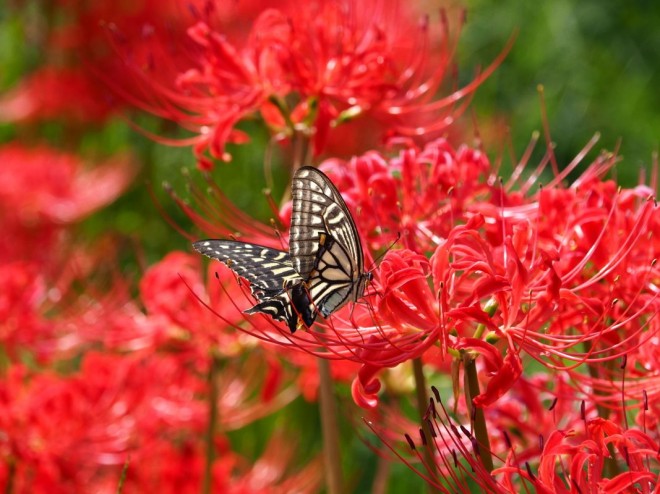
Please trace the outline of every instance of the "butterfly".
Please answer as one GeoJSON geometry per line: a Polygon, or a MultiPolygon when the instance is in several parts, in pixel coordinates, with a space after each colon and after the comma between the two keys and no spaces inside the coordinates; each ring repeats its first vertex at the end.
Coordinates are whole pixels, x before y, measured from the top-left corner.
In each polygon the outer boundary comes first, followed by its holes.
{"type": "Polygon", "coordinates": [[[301,167],[294,175],[292,183],[292,210],[288,252],[250,243],[233,240],[206,239],[192,243],[195,250],[206,256],[223,262],[239,276],[249,281],[251,292],[257,303],[244,312],[248,314],[264,313],[279,321],[285,321],[292,333],[304,325],[310,328],[319,313],[326,318],[350,301],[356,302],[363,296],[367,281],[373,277],[370,272],[364,272],[364,257],[358,232],[353,219],[339,191],[324,173],[313,167],[301,167]]]}

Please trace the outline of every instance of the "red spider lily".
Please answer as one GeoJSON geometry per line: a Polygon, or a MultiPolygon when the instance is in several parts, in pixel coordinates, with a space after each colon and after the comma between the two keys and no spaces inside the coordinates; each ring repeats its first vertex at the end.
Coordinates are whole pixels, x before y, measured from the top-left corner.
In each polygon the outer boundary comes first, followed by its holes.
{"type": "Polygon", "coordinates": [[[205,358],[211,351],[226,356],[240,355],[245,349],[253,346],[252,342],[246,340],[240,332],[231,330],[244,321],[245,316],[226,300],[239,300],[245,297],[242,287],[237,284],[235,275],[229,270],[219,270],[214,266],[210,266],[207,280],[203,278],[202,261],[199,256],[181,252],[172,252],[159,262],[149,268],[140,281],[140,297],[146,309],[146,317],[156,332],[153,344],[158,348],[170,348],[179,352],[189,351],[198,357],[205,358]],[[218,325],[218,316],[225,323],[224,327],[218,325]],[[211,306],[213,313],[206,308],[211,306]]]}
{"type": "MultiPolygon", "coordinates": [[[[584,417],[593,417],[597,415],[596,406],[587,404],[583,412],[578,413],[574,410],[576,401],[576,392],[567,380],[560,375],[554,376],[539,373],[529,377],[523,375],[517,380],[508,393],[487,409],[485,417],[489,436],[490,447],[495,457],[502,458],[501,452],[515,449],[515,458],[520,464],[538,459],[544,440],[557,430],[579,428],[584,422],[584,417]]],[[[412,420],[405,416],[399,402],[395,405],[385,402],[369,412],[367,421],[387,448],[392,448],[399,450],[395,445],[403,444],[404,433],[417,439],[420,426],[418,418],[412,420]]],[[[463,420],[468,424],[471,413],[464,393],[459,393],[444,401],[447,411],[442,401],[434,402],[438,415],[457,417],[467,417],[463,420]]],[[[452,455],[452,450],[456,449],[452,441],[437,441],[433,446],[437,449],[436,455],[452,455]]],[[[434,420],[434,431],[444,426],[435,414],[432,418],[428,410],[426,418],[434,420]]],[[[438,375],[429,372],[430,379],[448,381],[448,373],[438,375]]],[[[459,438],[465,445],[470,446],[469,437],[459,438]]],[[[382,380],[390,387],[391,378],[387,376],[382,380]]],[[[451,421],[458,426],[459,419],[455,418],[451,421]]],[[[448,385],[445,392],[451,392],[448,385]]],[[[387,449],[381,452],[387,455],[387,449]]]]}
{"type": "Polygon", "coordinates": [[[146,72],[134,67],[136,77],[142,80],[143,88],[137,97],[115,85],[115,89],[132,102],[160,116],[176,122],[199,135],[179,144],[193,144],[203,169],[213,165],[203,154],[207,149],[213,157],[228,160],[226,142],[243,143],[248,137],[234,127],[239,122],[259,113],[278,138],[290,138],[299,132],[312,137],[316,154],[321,152],[333,127],[367,113],[377,120],[386,120],[390,132],[419,136],[437,133],[452,123],[466,108],[458,102],[469,96],[500,62],[501,57],[471,83],[440,100],[431,101],[447,74],[455,47],[455,40],[451,39],[446,18],[442,16],[439,52],[434,53],[428,42],[427,23],[415,24],[403,5],[391,5],[380,1],[360,2],[337,0],[328,2],[281,5],[277,8],[264,8],[252,25],[247,40],[232,44],[225,29],[215,28],[217,14],[213,8],[187,31],[194,46],[189,49],[192,62],[180,67],[175,86],[170,79],[170,65],[150,67],[146,72]]]}
{"type": "Polygon", "coordinates": [[[56,355],[62,357],[76,352],[85,341],[85,328],[91,329],[93,315],[106,315],[126,302],[126,288],[119,283],[95,300],[91,293],[98,289],[97,277],[109,278],[103,271],[116,252],[107,242],[99,242],[92,248],[73,245],[70,240],[71,225],[113,200],[125,189],[135,172],[129,157],[111,158],[97,168],[85,170],[80,160],[74,156],[43,147],[28,149],[18,144],[8,144],[0,149],[0,160],[3,165],[0,171],[0,225],[4,233],[0,244],[0,263],[2,271],[2,329],[0,338],[9,358],[17,360],[25,353],[31,354],[43,363],[56,355]],[[88,297],[81,297],[78,290],[81,279],[86,283],[88,297]]]}
{"type": "MultiPolygon", "coordinates": [[[[204,356],[210,348],[216,348],[233,353],[231,347],[238,344],[234,335],[225,332],[217,331],[217,320],[197,300],[204,292],[204,282],[202,275],[200,259],[196,256],[180,252],[175,252],[169,254],[161,261],[150,268],[140,280],[141,299],[146,309],[148,318],[160,329],[159,346],[173,345],[181,350],[187,346],[204,356]],[[224,339],[224,345],[217,345],[219,341],[213,341],[218,337],[224,339]]],[[[226,277],[225,282],[231,291],[229,295],[241,293],[235,283],[226,283],[234,279],[226,277]]],[[[215,287],[216,281],[209,282],[209,287],[215,287]]]]}
{"type": "Polygon", "coordinates": [[[517,485],[513,477],[519,477],[523,482],[536,488],[537,492],[560,493],[574,492],[576,488],[581,492],[602,492],[606,493],[625,492],[657,492],[660,487],[657,469],[659,444],[648,435],[638,430],[625,430],[611,421],[598,418],[586,422],[586,433],[579,434],[572,430],[564,431],[557,431],[546,440],[539,464],[538,471],[536,475],[515,465],[508,464],[494,471],[494,475],[504,474],[503,484],[509,486],[517,485]],[[608,461],[615,461],[620,472],[616,475],[608,476],[607,469],[608,461]]]}
{"type": "MultiPolygon", "coordinates": [[[[345,359],[363,364],[352,389],[355,400],[372,407],[381,384],[375,379],[379,370],[422,356],[430,349],[438,347],[443,355],[481,355],[480,371],[489,377],[484,391],[473,399],[480,408],[490,405],[500,398],[522,373],[521,353],[527,353],[551,368],[574,373],[578,382],[598,384],[604,390],[612,380],[602,363],[619,359],[624,354],[634,360],[640,348],[653,337],[657,326],[658,298],[652,280],[657,277],[655,239],[644,234],[658,224],[658,210],[648,198],[649,188],[643,186],[618,192],[601,176],[615,163],[612,156],[600,156],[571,187],[565,188],[558,179],[528,198],[503,186],[497,187],[489,176],[488,161],[482,153],[466,148],[456,151],[444,139],[428,144],[424,150],[408,149],[391,161],[373,152],[344,166],[336,160],[323,165],[353,208],[358,228],[380,248],[397,233],[403,232],[404,243],[416,250],[389,251],[375,274],[372,288],[380,297],[366,297],[373,309],[358,307],[338,312],[321,328],[291,338],[277,326],[251,318],[244,330],[264,340],[332,359],[345,359]],[[596,372],[588,374],[577,369],[582,365],[590,365],[596,372]]],[[[650,384],[654,374],[644,370],[639,382],[626,396],[639,401],[643,387],[650,384]]],[[[592,399],[603,401],[619,396],[619,388],[610,388],[609,394],[592,399]]],[[[189,213],[200,223],[200,215],[189,213]]]]}
{"type": "Polygon", "coordinates": [[[103,263],[112,263],[116,251],[100,243],[88,250],[59,245],[61,252],[54,252],[47,265],[17,261],[0,264],[1,279],[0,312],[0,340],[8,358],[12,361],[19,361],[27,354],[42,364],[55,360],[72,358],[85,349],[103,342],[108,343],[110,348],[135,349],[143,345],[134,343],[145,336],[144,325],[139,313],[131,303],[126,281],[116,276],[109,276],[103,263]],[[120,341],[119,333],[130,333],[131,345],[120,341]],[[85,286],[85,294],[80,294],[80,286],[85,286]]]}
{"type": "Polygon", "coordinates": [[[225,430],[244,425],[285,405],[298,395],[298,391],[292,384],[293,376],[283,368],[275,353],[254,347],[254,343],[246,339],[241,332],[232,331],[245,317],[230,304],[226,304],[225,297],[238,298],[243,295],[232,272],[224,271],[216,277],[210,275],[206,292],[210,298],[206,300],[199,256],[174,251],[147,271],[140,282],[141,298],[146,308],[146,320],[155,333],[153,348],[175,353],[182,362],[191,361],[195,366],[206,365],[211,355],[236,358],[247,353],[256,358],[245,358],[240,367],[224,369],[219,379],[219,386],[225,390],[220,403],[233,412],[220,414],[225,430]],[[219,327],[217,317],[199,301],[204,299],[226,323],[226,327],[219,327]],[[239,410],[233,410],[237,401],[242,404],[239,410]]]}
{"type": "MultiPolygon", "coordinates": [[[[21,366],[14,367],[0,387],[0,426],[4,432],[0,445],[3,466],[0,472],[3,483],[18,492],[79,492],[94,485],[117,485],[122,466],[128,461],[127,489],[143,490],[148,486],[159,486],[159,492],[199,492],[205,456],[202,440],[207,420],[207,404],[202,400],[207,391],[205,379],[174,356],[118,356],[89,353],[84,358],[81,371],[67,378],[46,372],[32,376],[21,366]]],[[[251,470],[245,469],[222,437],[215,437],[215,448],[218,459],[214,464],[214,485],[227,487],[223,492],[234,492],[251,485],[255,492],[296,481],[302,481],[303,492],[313,490],[319,481],[319,465],[314,462],[288,478],[292,444],[285,446],[275,437],[271,446],[251,470]],[[279,451],[281,456],[273,458],[273,450],[279,451]]],[[[244,425],[256,417],[249,418],[242,393],[232,385],[231,372],[223,378],[221,415],[226,417],[221,426],[225,429],[244,425]]]]}
{"type": "Polygon", "coordinates": [[[29,149],[19,144],[9,144],[0,148],[0,161],[3,165],[0,169],[0,222],[4,233],[0,242],[0,259],[5,261],[16,260],[27,260],[48,265],[51,257],[58,254],[57,246],[63,231],[63,225],[78,221],[99,208],[111,202],[127,187],[134,175],[134,164],[128,156],[120,156],[109,159],[98,167],[85,170],[80,159],[74,156],[50,149],[44,146],[29,149]]]}
{"type": "MultiPolygon", "coordinates": [[[[142,300],[147,310],[146,325],[153,333],[149,341],[157,348],[175,351],[179,354],[190,352],[193,358],[204,358],[210,352],[230,357],[247,352],[266,352],[264,356],[268,363],[268,377],[264,380],[268,385],[261,390],[264,396],[277,396],[276,403],[282,404],[297,395],[291,388],[277,389],[288,377],[274,356],[283,357],[298,370],[297,387],[307,400],[316,401],[318,388],[318,373],[317,362],[307,353],[288,351],[283,354],[281,348],[267,345],[262,348],[255,347],[253,340],[246,338],[240,330],[250,331],[248,324],[251,320],[255,331],[276,325],[262,323],[261,318],[247,318],[236,306],[242,300],[249,304],[249,297],[236,282],[235,275],[228,269],[219,268],[211,264],[209,270],[208,283],[205,287],[200,270],[201,260],[199,256],[175,252],[170,254],[146,272],[140,283],[142,300]],[[218,325],[219,318],[224,323],[224,327],[218,325]]],[[[332,378],[339,382],[350,382],[357,370],[358,364],[348,361],[338,360],[331,363],[332,378]]],[[[233,419],[238,420],[240,412],[232,412],[233,419]]],[[[250,375],[258,376],[260,372],[255,368],[250,375]]],[[[262,413],[269,409],[261,404],[262,413]]],[[[143,339],[141,331],[134,335],[143,339]]],[[[224,371],[223,376],[228,376],[230,371],[224,371]]]]}
{"type": "Polygon", "coordinates": [[[390,159],[376,152],[370,152],[346,162],[338,160],[327,160],[322,167],[341,191],[346,201],[358,211],[356,219],[375,251],[387,247],[400,235],[403,246],[420,253],[433,251],[441,239],[445,238],[455,224],[467,221],[473,209],[488,201],[492,188],[490,175],[492,171],[488,158],[483,152],[463,146],[456,149],[444,138],[427,144],[422,150],[414,147],[404,149],[395,157],[390,159]]]}
{"type": "Polygon", "coordinates": [[[22,123],[38,120],[48,120],[60,118],[70,122],[82,123],[104,121],[109,115],[113,109],[109,98],[105,97],[98,84],[94,84],[90,77],[79,70],[44,67],[28,76],[0,98],[0,121],[22,123]],[[75,98],[70,97],[75,94],[75,98]]]}
{"type": "MultiPolygon", "coordinates": [[[[13,369],[3,386],[2,397],[2,428],[5,433],[3,448],[3,465],[14,465],[13,469],[4,469],[5,485],[13,485],[17,491],[45,491],[49,487],[60,486],[60,492],[69,492],[91,483],[104,465],[121,465],[131,444],[138,439],[136,435],[140,430],[135,421],[141,421],[143,426],[151,425],[150,431],[156,428],[158,414],[151,407],[149,397],[143,394],[159,393],[154,386],[144,387],[147,375],[151,380],[163,371],[154,367],[144,369],[133,359],[90,354],[85,360],[80,375],[68,379],[44,372],[30,379],[24,370],[18,367],[13,369]],[[139,376],[145,370],[148,374],[139,376]]],[[[186,421],[187,411],[181,408],[178,416],[186,421]]]]}
{"type": "Polygon", "coordinates": [[[40,361],[45,359],[51,352],[41,344],[42,341],[52,338],[55,331],[54,324],[46,319],[40,311],[41,305],[46,297],[46,282],[39,274],[36,266],[21,262],[0,264],[0,319],[2,323],[0,327],[0,339],[4,350],[11,359],[18,359],[22,350],[31,349],[40,361]]]}
{"type": "MultiPolygon", "coordinates": [[[[403,242],[423,254],[434,252],[430,262],[410,252],[388,252],[380,268],[381,299],[376,316],[380,327],[397,326],[397,337],[388,342],[388,331],[382,328],[380,358],[385,366],[396,362],[395,354],[415,356],[436,340],[442,349],[480,354],[492,379],[475,403],[484,407],[500,397],[522,372],[519,354],[522,349],[551,367],[569,370],[580,364],[598,364],[627,354],[630,359],[657,330],[658,299],[651,280],[657,276],[655,238],[643,235],[658,223],[658,209],[647,199],[650,189],[643,186],[618,192],[600,177],[614,162],[611,156],[601,157],[567,190],[556,181],[528,200],[518,193],[495,189],[487,179],[488,165],[484,156],[464,149],[460,158],[444,140],[428,145],[424,151],[408,150],[390,162],[374,153],[355,159],[344,169],[339,162],[328,163],[340,189],[360,212],[355,217],[362,230],[379,239],[371,244],[383,247],[382,234],[402,232],[403,242]],[[401,334],[415,335],[416,346],[401,345],[401,334]],[[567,366],[562,360],[568,358],[576,363],[567,366]]],[[[626,395],[640,400],[642,388],[655,378],[646,368],[643,380],[626,395]]],[[[605,374],[599,388],[610,387],[606,400],[618,399],[620,389],[611,387],[612,378],[605,374]]],[[[377,366],[368,372],[365,368],[361,384],[367,387],[377,366]]],[[[576,371],[576,378],[594,384],[593,378],[576,371]]]]}
{"type": "MultiPolygon", "coordinates": [[[[567,408],[557,411],[557,398],[551,404],[552,411],[543,408],[535,393],[530,393],[539,383],[545,388],[551,381],[545,376],[539,376],[544,382],[528,383],[516,390],[518,405],[513,410],[505,403],[498,402],[488,422],[494,438],[501,431],[500,441],[491,442],[491,454],[499,465],[491,471],[486,470],[479,458],[483,445],[479,443],[470,427],[461,425],[451,418],[444,406],[432,399],[425,418],[429,426],[430,436],[419,428],[419,439],[413,439],[414,435],[406,434],[407,445],[420,464],[411,463],[401,448],[394,446],[391,433],[373,423],[367,423],[398,458],[440,492],[472,492],[470,485],[475,483],[488,492],[504,493],[531,492],[555,493],[584,492],[657,492],[659,479],[657,473],[658,443],[652,436],[638,429],[624,429],[614,422],[596,417],[594,410],[586,411],[583,403],[581,412],[577,413],[567,408]],[[431,465],[422,453],[428,447],[433,453],[431,465]],[[518,415],[522,410],[528,417],[518,415]]],[[[440,398],[438,391],[434,390],[436,399],[440,398]]],[[[567,396],[564,403],[572,400],[567,396]]]]}

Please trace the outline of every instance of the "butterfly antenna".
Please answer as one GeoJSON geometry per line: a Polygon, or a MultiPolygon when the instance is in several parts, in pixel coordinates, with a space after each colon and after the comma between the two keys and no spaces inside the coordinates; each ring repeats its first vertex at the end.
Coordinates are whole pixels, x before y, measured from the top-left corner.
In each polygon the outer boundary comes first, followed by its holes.
{"type": "Polygon", "coordinates": [[[374,259],[372,263],[372,267],[368,270],[368,272],[372,272],[375,270],[375,266],[377,262],[399,242],[401,238],[401,234],[399,231],[395,240],[380,254],[374,259]]]}
{"type": "MultiPolygon", "coordinates": [[[[397,231],[397,236],[395,240],[378,256],[373,260],[371,268],[367,270],[366,276],[367,276],[369,281],[373,280],[372,279],[372,274],[376,268],[376,263],[399,242],[401,238],[401,233],[397,231]]],[[[382,298],[382,294],[374,287],[374,293],[382,298]]],[[[371,284],[370,282],[370,286],[374,286],[371,284]]]]}

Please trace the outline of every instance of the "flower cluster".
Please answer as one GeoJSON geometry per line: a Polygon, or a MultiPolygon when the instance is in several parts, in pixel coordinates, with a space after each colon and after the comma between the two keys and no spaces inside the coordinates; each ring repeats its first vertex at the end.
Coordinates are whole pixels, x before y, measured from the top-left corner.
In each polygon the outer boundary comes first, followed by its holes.
{"type": "MultiPolygon", "coordinates": [[[[204,439],[209,423],[209,399],[213,402],[218,418],[214,425],[225,431],[236,430],[285,406],[300,394],[291,369],[285,368],[275,354],[261,351],[230,332],[222,331],[193,294],[204,290],[198,258],[175,252],[150,269],[141,280],[141,302],[146,308],[143,313],[124,292],[107,294],[100,298],[77,298],[69,308],[49,300],[44,292],[49,280],[29,272],[18,262],[4,268],[6,279],[2,307],[10,313],[3,314],[3,347],[11,359],[0,393],[0,428],[5,433],[1,444],[3,467],[0,477],[4,485],[17,491],[50,492],[53,485],[61,486],[60,492],[74,492],[91,488],[116,488],[126,467],[126,488],[141,490],[158,484],[164,492],[197,491],[202,483],[207,455],[204,439]],[[20,364],[17,357],[25,353],[75,369],[68,377],[49,370],[40,371],[20,364]],[[215,369],[221,360],[228,360],[221,375],[215,369]],[[71,356],[83,355],[79,365],[70,360],[71,356]],[[90,348],[104,348],[103,354],[90,348]],[[208,376],[213,376],[213,384],[209,385],[208,376]]],[[[291,444],[283,445],[284,438],[272,438],[273,444],[254,471],[238,465],[245,463],[231,449],[227,439],[217,436],[213,441],[212,488],[229,492],[243,485],[263,486],[260,470],[269,468],[271,486],[303,485],[303,492],[313,491],[319,480],[319,467],[314,461],[298,473],[290,470],[291,444]]],[[[236,286],[226,280],[229,291],[236,286]]]]}
{"type": "MultiPolygon", "coordinates": [[[[645,347],[657,334],[658,294],[653,285],[659,274],[655,262],[658,241],[648,233],[657,228],[659,213],[652,199],[652,188],[644,186],[618,191],[614,182],[603,180],[603,173],[613,165],[616,157],[607,154],[597,158],[571,186],[565,187],[557,180],[527,197],[490,177],[488,161],[481,152],[463,147],[456,151],[443,139],[418,150],[408,149],[389,161],[375,153],[354,159],[338,172],[338,186],[355,206],[356,220],[373,248],[381,249],[398,233],[404,249],[388,251],[379,268],[380,297],[374,315],[382,337],[403,353],[410,349],[399,345],[401,337],[415,337],[421,351],[434,341],[451,354],[467,352],[483,356],[486,374],[491,376],[487,389],[475,402],[485,407],[502,395],[521,373],[520,354],[524,353],[552,369],[569,372],[575,380],[591,387],[598,381],[603,391],[596,400],[619,403],[621,390],[613,383],[619,379],[605,363],[628,357],[629,367],[650,369],[645,347]],[[597,368],[586,374],[579,368],[583,364],[597,368]]],[[[635,387],[626,391],[626,398],[640,400],[644,385],[635,379],[635,387]]],[[[329,172],[339,168],[338,162],[331,162],[329,172]]]]}
{"type": "MultiPolygon", "coordinates": [[[[583,401],[579,410],[569,404],[570,399],[560,399],[564,383],[560,381],[555,388],[556,396],[549,409],[543,407],[537,392],[553,386],[542,375],[530,380],[521,379],[514,389],[509,403],[487,420],[489,429],[497,432],[491,435],[490,446],[480,442],[471,428],[455,421],[440,400],[440,393],[435,389],[424,419],[428,426],[429,435],[419,428],[419,439],[415,433],[405,434],[406,445],[398,448],[392,447],[394,455],[405,462],[440,493],[471,492],[470,483],[474,483],[487,492],[506,494],[528,490],[546,493],[597,492],[653,492],[657,490],[658,446],[657,436],[646,430],[628,429],[611,420],[598,417],[595,407],[587,407],[583,401]],[[498,451],[495,457],[500,464],[487,469],[481,459],[485,451],[489,454],[498,451]],[[408,447],[417,457],[421,466],[410,463],[405,452],[408,447]],[[427,462],[421,452],[427,447],[435,451],[431,461],[427,462]]],[[[369,422],[370,427],[384,439],[388,433],[369,422]]]]}
{"type": "Polygon", "coordinates": [[[156,486],[163,492],[197,492],[202,484],[223,492],[261,492],[264,486],[285,492],[294,486],[302,492],[313,492],[321,479],[317,460],[298,469],[291,466],[295,446],[281,436],[273,436],[258,463],[250,467],[223,434],[209,434],[210,426],[226,432],[240,429],[288,405],[300,394],[295,369],[285,366],[274,352],[257,348],[235,331],[219,329],[216,318],[198,301],[200,297],[235,319],[240,313],[220,305],[223,297],[242,294],[233,277],[210,278],[207,290],[199,257],[176,251],[150,267],[139,280],[139,298],[132,297],[130,283],[121,273],[111,273],[107,263],[116,264],[116,246],[106,238],[89,247],[74,243],[76,223],[119,195],[133,176],[130,159],[121,155],[91,169],[84,169],[77,157],[41,146],[32,150],[13,143],[0,149],[3,162],[0,223],[8,237],[1,244],[0,330],[4,377],[0,386],[0,482],[7,492],[72,492],[116,490],[120,486],[140,492],[156,486]]]}
{"type": "MultiPolygon", "coordinates": [[[[559,176],[534,192],[522,195],[516,183],[504,184],[493,176],[488,158],[480,151],[463,146],[455,150],[445,138],[421,148],[406,148],[392,158],[373,152],[346,162],[330,160],[320,166],[333,180],[348,203],[366,245],[375,252],[390,248],[375,270],[373,284],[366,305],[344,309],[309,331],[291,336],[280,326],[253,316],[240,325],[242,330],[282,347],[361,366],[353,378],[352,395],[355,402],[382,415],[380,400],[392,385],[391,373],[404,364],[420,358],[429,372],[452,370],[453,409],[474,421],[476,410],[483,412],[488,430],[501,432],[479,448],[506,461],[492,473],[502,478],[485,483],[500,492],[515,492],[524,483],[552,492],[557,455],[572,454],[577,468],[586,449],[601,459],[598,472],[572,473],[579,485],[629,485],[650,480],[646,463],[625,456],[626,443],[642,458],[651,455],[649,445],[658,440],[650,432],[658,412],[653,405],[658,374],[654,348],[658,333],[657,242],[654,235],[660,216],[652,197],[653,187],[642,185],[625,190],[603,176],[617,161],[612,154],[602,154],[568,187],[559,176]],[[607,468],[608,444],[624,452],[617,471],[607,468]],[[477,387],[461,385],[461,371],[467,382],[470,364],[476,364],[477,387]],[[641,426],[638,432],[624,425],[630,413],[641,426]],[[577,415],[570,407],[581,400],[591,406],[577,415]],[[539,464],[539,473],[531,473],[525,462],[539,464]],[[585,423],[586,437],[575,433],[585,423]],[[510,431],[518,431],[514,449],[510,431]],[[544,404],[532,397],[542,395],[544,404]],[[591,441],[598,433],[601,443],[591,441]]],[[[437,487],[452,474],[448,454],[468,456],[478,479],[491,477],[470,445],[484,440],[472,433],[450,440],[467,446],[451,447],[435,441],[437,465],[424,478],[437,487]]],[[[283,207],[280,220],[287,226],[289,207],[283,207]]],[[[455,436],[457,430],[436,424],[455,436]]]]}
{"type": "MultiPolygon", "coordinates": [[[[331,135],[336,127],[368,116],[389,136],[431,136],[445,130],[466,109],[467,98],[499,63],[501,57],[463,88],[453,91],[440,101],[432,99],[450,71],[456,40],[450,31],[446,16],[442,15],[438,46],[431,50],[432,39],[428,20],[418,23],[412,21],[414,14],[407,5],[373,0],[362,2],[338,0],[301,5],[286,1],[276,8],[266,8],[256,18],[247,33],[236,34],[219,19],[214,7],[198,13],[187,31],[189,56],[178,67],[178,75],[172,81],[172,67],[161,65],[144,69],[134,66],[135,82],[144,86],[137,96],[116,87],[128,100],[197,134],[178,143],[193,144],[201,168],[210,169],[213,163],[204,153],[209,150],[211,158],[231,160],[226,143],[245,143],[250,136],[236,127],[239,122],[259,115],[278,140],[299,143],[300,139],[311,141],[316,156],[332,144],[331,135]]],[[[356,132],[377,134],[378,127],[362,125],[342,134],[341,152],[347,152],[347,139],[356,132]]]]}
{"type": "MultiPolygon", "coordinates": [[[[593,142],[563,168],[549,146],[538,166],[531,167],[532,145],[510,172],[501,171],[484,149],[465,144],[451,125],[468,107],[473,92],[500,63],[506,51],[462,88],[454,82],[452,61],[460,28],[446,11],[422,18],[412,5],[387,1],[242,2],[230,5],[211,0],[85,4],[61,0],[45,16],[44,63],[0,98],[0,120],[14,123],[10,134],[25,137],[0,145],[0,422],[0,484],[5,492],[318,492],[324,476],[328,492],[345,492],[340,467],[353,463],[358,448],[336,422],[343,415],[355,431],[382,439],[364,472],[349,467],[360,487],[384,493],[391,460],[403,462],[436,492],[469,492],[473,485],[491,492],[657,492],[660,412],[659,293],[660,212],[654,201],[657,170],[646,183],[623,187],[607,176],[620,158],[604,151],[587,163],[593,142]],[[155,235],[165,221],[159,216],[142,229],[134,196],[143,192],[140,184],[119,204],[108,206],[131,185],[139,168],[153,179],[157,153],[144,141],[129,154],[130,140],[112,147],[114,122],[96,133],[119,110],[129,113],[129,123],[160,143],[188,146],[200,169],[189,173],[187,196],[169,185],[163,210],[189,241],[204,237],[246,242],[283,251],[281,262],[297,261],[288,241],[293,212],[290,190],[270,186],[265,198],[274,219],[263,224],[232,200],[238,195],[220,178],[232,168],[213,170],[213,159],[229,160],[232,144],[252,142],[259,124],[291,155],[282,177],[311,162],[323,170],[347,204],[364,256],[365,295],[294,333],[266,313],[244,314],[255,302],[246,273],[176,248],[172,234],[155,235]],[[62,150],[33,140],[34,134],[54,135],[63,134],[62,150]],[[148,113],[165,120],[152,135],[148,113]],[[171,121],[192,134],[171,136],[171,121]],[[123,228],[121,235],[110,231],[109,216],[123,228]],[[341,445],[349,451],[341,462],[337,452],[341,445]]],[[[329,254],[343,270],[350,253],[328,226],[316,247],[316,275],[329,254]]],[[[327,291],[333,294],[336,271],[328,267],[327,291]]]]}
{"type": "MultiPolygon", "coordinates": [[[[120,477],[125,469],[124,489],[140,492],[157,485],[159,492],[197,492],[205,473],[205,445],[203,440],[208,421],[208,410],[200,397],[209,391],[204,378],[187,369],[176,355],[123,356],[91,352],[86,354],[79,370],[66,378],[50,373],[34,374],[23,366],[13,366],[0,387],[1,404],[0,425],[8,437],[2,440],[3,462],[0,475],[1,482],[15,492],[81,492],[93,489],[113,491],[121,484],[120,477]]],[[[313,462],[298,472],[292,472],[289,465],[293,444],[275,436],[259,461],[251,469],[231,448],[227,438],[217,434],[209,446],[217,460],[212,464],[211,483],[213,490],[223,492],[262,492],[264,470],[268,471],[268,485],[283,492],[295,485],[303,492],[312,492],[319,479],[319,467],[313,462]]],[[[230,430],[254,419],[248,410],[239,410],[235,416],[231,410],[238,402],[224,399],[221,406],[228,419],[222,425],[224,430],[230,430]]],[[[244,385],[236,375],[233,384],[227,376],[222,388],[240,392],[235,387],[244,385]]]]}

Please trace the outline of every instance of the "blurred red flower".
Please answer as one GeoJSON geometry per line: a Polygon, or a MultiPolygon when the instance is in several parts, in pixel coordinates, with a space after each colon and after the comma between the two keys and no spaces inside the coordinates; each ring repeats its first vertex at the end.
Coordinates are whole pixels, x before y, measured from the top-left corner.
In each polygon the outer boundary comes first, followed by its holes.
{"type": "MultiPolygon", "coordinates": [[[[296,133],[311,138],[316,155],[323,151],[332,128],[366,114],[387,123],[388,133],[428,137],[446,129],[466,107],[458,103],[469,96],[500,62],[501,57],[465,87],[435,101],[436,93],[445,81],[455,47],[455,39],[450,38],[447,18],[442,14],[440,40],[436,48],[429,41],[429,21],[415,23],[413,14],[405,4],[371,1],[335,0],[327,2],[285,3],[275,8],[262,7],[246,38],[232,42],[232,27],[219,27],[219,7],[209,2],[207,10],[197,12],[197,22],[188,29],[189,62],[180,66],[176,81],[171,79],[172,63],[147,64],[146,69],[127,60],[137,80],[141,80],[142,90],[132,93],[109,81],[117,92],[134,104],[175,122],[199,135],[180,141],[181,145],[193,144],[203,169],[213,165],[203,153],[208,150],[213,158],[230,160],[225,144],[246,142],[247,135],[235,127],[238,122],[259,114],[278,139],[296,139],[296,133]]],[[[118,43],[117,51],[126,53],[118,43]]]]}
{"type": "Polygon", "coordinates": [[[120,155],[109,159],[94,168],[86,168],[82,160],[73,155],[43,146],[29,148],[17,143],[11,143],[0,147],[0,224],[4,230],[0,242],[0,261],[25,260],[47,266],[55,264],[50,258],[60,256],[59,248],[65,226],[80,220],[116,199],[127,187],[135,174],[135,164],[130,157],[120,155]]]}
{"type": "MultiPolygon", "coordinates": [[[[108,41],[108,31],[114,32],[137,63],[145,63],[153,56],[150,38],[155,25],[167,26],[183,38],[185,33],[184,20],[189,14],[184,5],[176,0],[137,0],[130,2],[112,2],[108,1],[86,2],[58,0],[48,8],[25,16],[49,26],[27,42],[38,43],[33,49],[42,55],[41,66],[20,80],[0,98],[0,121],[23,123],[47,120],[59,120],[71,127],[103,122],[126,103],[111,92],[102,82],[102,75],[127,88],[131,85],[132,77],[126,77],[126,72],[108,41]]],[[[192,8],[205,0],[191,0],[186,3],[192,8]]]]}
{"type": "MultiPolygon", "coordinates": [[[[88,491],[93,487],[116,490],[123,465],[129,464],[124,488],[139,491],[154,487],[160,492],[199,492],[206,460],[203,439],[208,422],[207,381],[195,369],[182,364],[177,355],[118,355],[90,352],[83,358],[80,370],[67,377],[48,372],[33,374],[21,365],[11,367],[6,378],[0,385],[0,429],[4,432],[0,441],[0,483],[14,492],[57,492],[68,493],[88,491]]],[[[294,444],[276,436],[260,460],[250,467],[231,451],[228,441],[222,435],[214,435],[213,485],[224,492],[286,492],[285,486],[296,485],[304,492],[314,492],[320,481],[320,464],[314,460],[297,470],[290,467],[294,444]]],[[[239,428],[274,409],[262,400],[261,410],[249,404],[249,394],[239,391],[236,384],[248,382],[258,376],[253,371],[263,364],[232,373],[232,365],[240,364],[235,360],[220,384],[222,398],[220,416],[225,417],[221,425],[223,430],[239,428]]],[[[260,388],[252,384],[247,389],[260,388]]]]}

